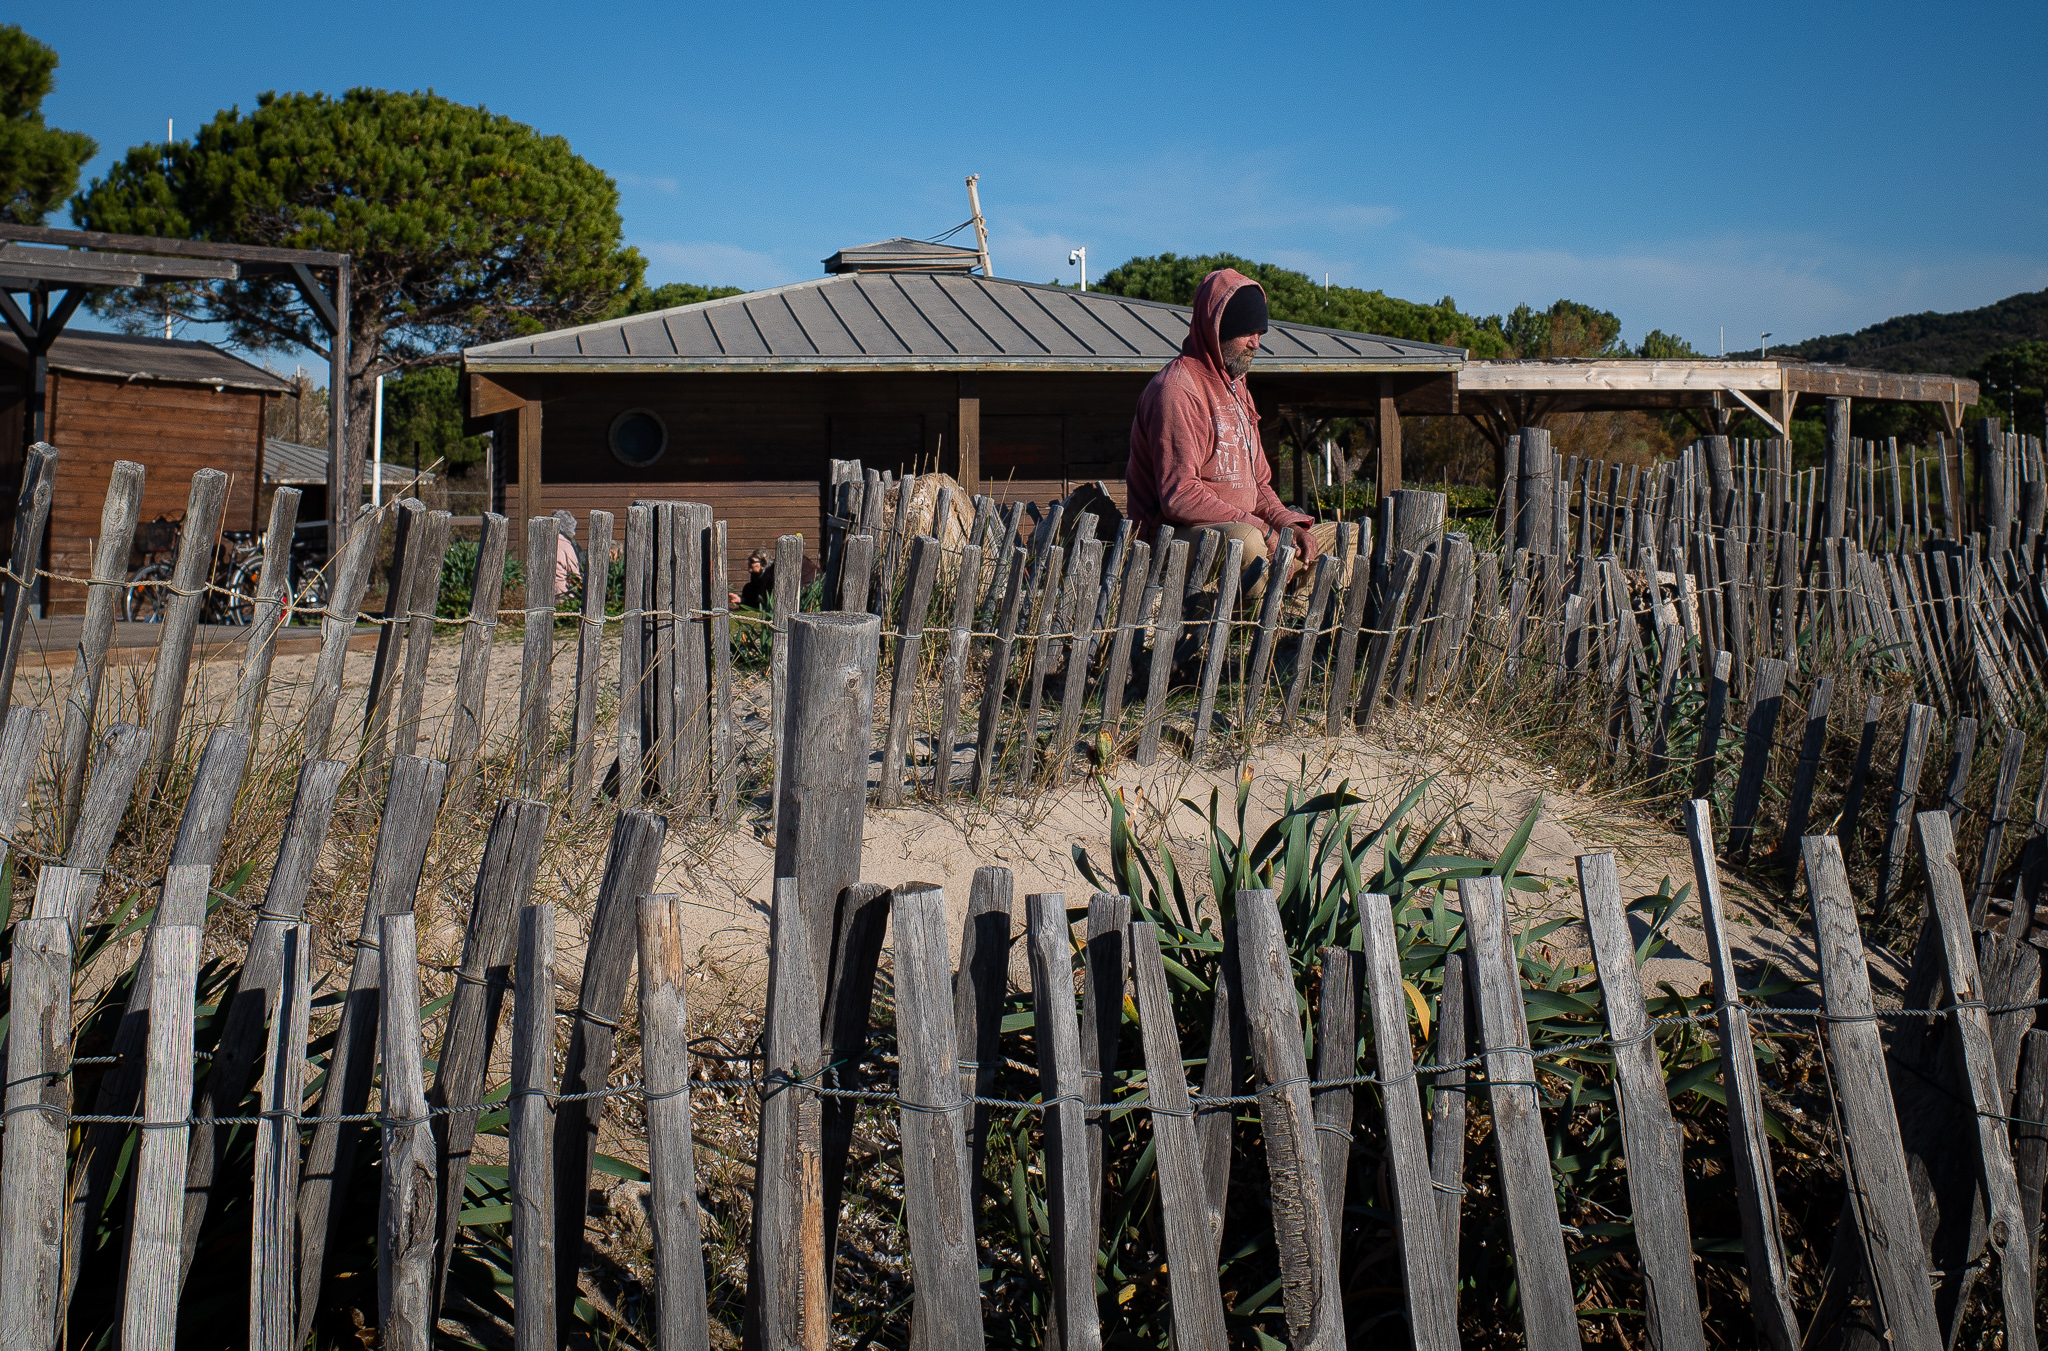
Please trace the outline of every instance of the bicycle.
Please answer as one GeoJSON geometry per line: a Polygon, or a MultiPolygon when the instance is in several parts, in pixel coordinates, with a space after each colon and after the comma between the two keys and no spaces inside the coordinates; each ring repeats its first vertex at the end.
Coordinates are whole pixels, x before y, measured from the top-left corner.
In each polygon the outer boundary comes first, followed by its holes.
{"type": "MultiPolygon", "coordinates": [[[[255,531],[223,532],[201,607],[200,622],[240,626],[253,622],[263,549],[263,535],[255,531]]],[[[182,522],[161,517],[137,529],[135,550],[149,560],[129,572],[123,599],[123,617],[131,622],[158,623],[165,619],[175,573],[175,558],[182,539],[182,522]]]]}

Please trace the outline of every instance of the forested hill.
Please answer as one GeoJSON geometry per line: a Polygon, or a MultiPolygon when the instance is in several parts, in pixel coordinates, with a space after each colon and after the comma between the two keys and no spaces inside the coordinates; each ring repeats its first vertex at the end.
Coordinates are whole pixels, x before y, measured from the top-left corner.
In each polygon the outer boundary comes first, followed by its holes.
{"type": "Polygon", "coordinates": [[[1925,312],[1891,318],[1851,334],[1821,336],[1775,351],[1780,354],[1817,361],[1899,372],[1925,372],[1968,375],[1979,369],[1993,353],[2022,342],[2048,340],[2048,290],[2018,294],[1982,308],[1952,313],[1925,312]]]}

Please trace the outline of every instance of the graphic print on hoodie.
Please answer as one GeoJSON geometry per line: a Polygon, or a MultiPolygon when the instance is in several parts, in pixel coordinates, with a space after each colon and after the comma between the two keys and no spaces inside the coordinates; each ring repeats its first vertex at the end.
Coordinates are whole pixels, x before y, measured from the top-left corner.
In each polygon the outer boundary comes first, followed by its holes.
{"type": "Polygon", "coordinates": [[[1152,540],[1163,521],[1183,530],[1193,526],[1245,521],[1257,523],[1268,534],[1311,519],[1281,504],[1271,486],[1271,471],[1258,436],[1258,413],[1244,379],[1232,380],[1223,366],[1220,332],[1223,311],[1239,288],[1259,284],[1233,269],[1220,269],[1205,276],[1194,299],[1192,323],[1181,354],[1155,375],[1141,396],[1132,429],[1127,479],[1129,513],[1139,537],[1152,540]]]}

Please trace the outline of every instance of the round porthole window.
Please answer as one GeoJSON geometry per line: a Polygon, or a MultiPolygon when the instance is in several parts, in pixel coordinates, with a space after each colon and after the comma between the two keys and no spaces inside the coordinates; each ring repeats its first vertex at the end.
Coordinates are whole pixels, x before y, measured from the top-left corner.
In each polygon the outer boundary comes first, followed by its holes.
{"type": "Polygon", "coordinates": [[[612,453],[622,463],[633,468],[646,468],[660,460],[666,449],[666,429],[659,417],[647,409],[629,409],[619,414],[612,422],[609,431],[609,445],[612,453]]]}

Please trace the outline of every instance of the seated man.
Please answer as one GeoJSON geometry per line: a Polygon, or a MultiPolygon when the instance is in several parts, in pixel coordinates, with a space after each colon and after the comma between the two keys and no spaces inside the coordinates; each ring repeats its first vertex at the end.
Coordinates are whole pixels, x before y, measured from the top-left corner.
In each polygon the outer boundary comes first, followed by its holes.
{"type": "Polygon", "coordinates": [[[1244,381],[1268,324],[1266,296],[1259,284],[1232,269],[1220,269],[1205,276],[1195,296],[1193,320],[1181,354],[1152,379],[1142,395],[1133,424],[1127,473],[1129,512],[1139,539],[1154,540],[1161,524],[1171,525],[1180,539],[1207,527],[1242,542],[1247,600],[1264,592],[1265,564],[1285,543],[1296,548],[1296,569],[1314,560],[1325,542],[1311,534],[1312,519],[1282,504],[1271,488],[1271,470],[1259,436],[1259,415],[1244,381]]]}

